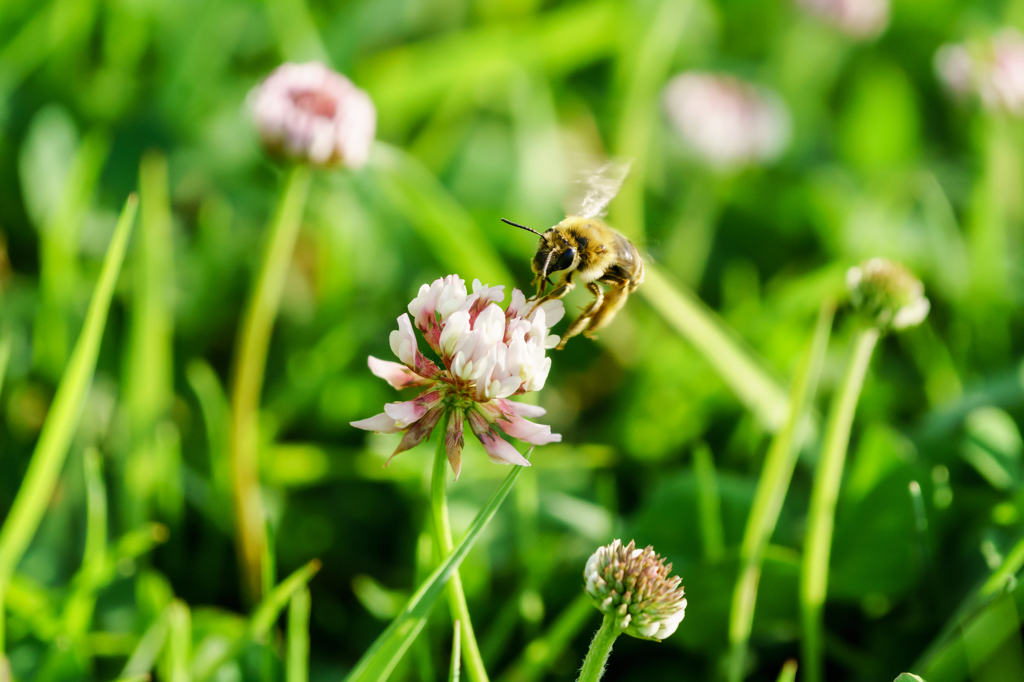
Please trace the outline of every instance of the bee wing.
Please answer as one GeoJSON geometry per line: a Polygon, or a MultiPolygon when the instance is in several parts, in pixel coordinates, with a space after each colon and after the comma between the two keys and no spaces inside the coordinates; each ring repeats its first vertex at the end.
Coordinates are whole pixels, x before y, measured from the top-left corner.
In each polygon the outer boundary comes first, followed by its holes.
{"type": "Polygon", "coordinates": [[[572,184],[574,190],[567,200],[565,208],[568,215],[578,215],[584,217],[597,217],[605,214],[608,205],[618,192],[630,169],[631,160],[608,160],[579,172],[572,184]]]}

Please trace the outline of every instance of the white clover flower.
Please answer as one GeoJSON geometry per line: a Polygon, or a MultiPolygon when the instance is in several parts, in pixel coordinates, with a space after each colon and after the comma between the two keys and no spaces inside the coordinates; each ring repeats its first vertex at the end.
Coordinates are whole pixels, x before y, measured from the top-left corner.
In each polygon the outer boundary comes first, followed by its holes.
{"type": "Polygon", "coordinates": [[[403,365],[371,357],[367,360],[371,371],[398,389],[413,386],[427,386],[424,392],[412,400],[385,405],[384,413],[351,424],[355,427],[385,433],[406,432],[393,456],[423,442],[445,414],[449,415],[445,441],[448,458],[457,479],[461,469],[462,432],[465,421],[483,444],[492,461],[529,466],[529,462],[494,430],[495,424],[507,435],[536,445],[561,441],[561,435],[551,433],[550,427],[529,421],[523,417],[540,417],[545,413],[543,409],[506,400],[511,396],[542,389],[552,365],[544,350],[556,346],[560,337],[549,334],[549,326],[565,315],[561,301],[549,301],[537,307],[518,290],[513,290],[510,304],[505,311],[496,304],[504,300],[504,286],[491,287],[474,280],[471,295],[460,277],[452,275],[422,286],[390,337],[391,349],[403,365]],[[419,351],[414,324],[443,364],[443,370],[419,351]]]}
{"type": "Polygon", "coordinates": [[[797,0],[805,10],[856,39],[868,39],[880,35],[888,26],[890,14],[890,0],[797,0]]]}
{"type": "Polygon", "coordinates": [[[719,169],[728,169],[771,161],[782,154],[789,142],[791,125],[788,111],[781,99],[775,94],[729,76],[698,72],[688,72],[675,77],[666,86],[664,100],[668,116],[691,151],[706,164],[719,169]]]}
{"type": "Polygon", "coordinates": [[[934,60],[935,71],[940,81],[952,94],[960,98],[975,95],[987,110],[1006,112],[1017,116],[1024,115],[1024,36],[1014,28],[1004,28],[987,40],[944,45],[936,53],[934,60]]]}
{"type": "Polygon", "coordinates": [[[600,611],[615,618],[617,624],[626,634],[643,639],[662,640],[673,634],[684,617],[687,603],[679,576],[670,577],[671,567],[649,546],[641,551],[632,540],[627,546],[617,539],[609,545],[599,548],[588,560],[584,570],[585,590],[600,611]]]}
{"type": "Polygon", "coordinates": [[[907,268],[900,263],[880,258],[874,258],[847,270],[846,282],[852,305],[883,331],[891,329],[897,331],[918,325],[925,319],[930,309],[930,302],[924,295],[924,286],[907,268]]]}
{"type": "Polygon", "coordinates": [[[376,112],[370,97],[344,77],[321,63],[312,62],[303,64],[287,63],[277,68],[251,93],[250,100],[252,114],[263,143],[270,152],[319,166],[343,165],[352,168],[361,167],[368,159],[376,128],[376,112]]]}

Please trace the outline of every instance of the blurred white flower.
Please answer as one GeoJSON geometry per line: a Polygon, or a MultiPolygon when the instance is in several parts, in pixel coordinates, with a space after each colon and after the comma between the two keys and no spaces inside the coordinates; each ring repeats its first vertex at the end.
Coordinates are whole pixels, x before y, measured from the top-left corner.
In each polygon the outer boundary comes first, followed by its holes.
{"type": "Polygon", "coordinates": [[[883,330],[893,329],[897,331],[918,325],[925,319],[930,309],[930,302],[924,295],[924,285],[906,267],[897,262],[879,258],[874,258],[847,270],[846,284],[854,307],[883,330]]]}
{"type": "Polygon", "coordinates": [[[944,45],[935,54],[934,65],[938,78],[949,91],[960,98],[976,95],[987,110],[994,111],[1004,111],[1018,116],[1024,114],[1024,37],[1016,29],[1004,28],[987,40],[944,45]]]}
{"type": "Polygon", "coordinates": [[[692,152],[710,166],[725,169],[766,162],[778,158],[789,142],[791,125],[788,110],[776,94],[729,76],[697,72],[688,72],[675,77],[666,86],[664,98],[668,116],[692,152]]]}
{"type": "Polygon", "coordinates": [[[377,113],[369,96],[343,76],[317,61],[303,64],[287,63],[277,68],[250,95],[250,104],[256,125],[265,147],[273,153],[318,166],[342,165],[357,169],[367,161],[375,133],[377,113]]]}
{"type": "Polygon", "coordinates": [[[856,39],[868,39],[880,35],[888,27],[890,12],[890,0],[797,0],[805,10],[856,39]]]}
{"type": "Polygon", "coordinates": [[[634,540],[625,546],[617,539],[610,544],[599,548],[589,559],[584,570],[585,590],[600,611],[616,618],[617,625],[627,634],[642,639],[663,640],[673,634],[684,617],[687,603],[679,576],[670,576],[672,565],[667,563],[649,546],[642,550],[636,548],[634,540]]]}
{"type": "Polygon", "coordinates": [[[526,466],[530,463],[497,433],[494,424],[509,436],[538,445],[562,440],[547,426],[531,422],[523,417],[541,417],[545,410],[506,400],[511,396],[542,389],[552,363],[545,350],[556,346],[560,338],[547,332],[565,314],[561,301],[549,301],[538,307],[527,301],[519,290],[513,290],[511,305],[504,311],[497,304],[505,299],[504,286],[491,287],[474,280],[470,294],[461,278],[451,275],[423,285],[405,313],[398,318],[398,330],[391,332],[390,346],[403,365],[371,357],[367,360],[371,371],[398,389],[410,386],[429,387],[413,400],[387,404],[384,413],[351,424],[355,427],[385,433],[406,432],[393,456],[423,442],[446,413],[449,418],[445,440],[448,458],[456,477],[460,474],[463,424],[467,421],[493,461],[526,466]],[[414,325],[443,363],[443,370],[419,351],[414,325]]]}

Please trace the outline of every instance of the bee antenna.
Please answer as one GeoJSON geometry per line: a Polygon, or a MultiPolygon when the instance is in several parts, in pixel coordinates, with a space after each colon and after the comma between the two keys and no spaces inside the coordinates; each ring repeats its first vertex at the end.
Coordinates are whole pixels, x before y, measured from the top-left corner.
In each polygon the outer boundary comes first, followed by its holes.
{"type": "Polygon", "coordinates": [[[533,233],[542,236],[542,234],[536,230],[520,224],[511,221],[503,218],[500,220],[505,223],[522,229],[533,233]]]}

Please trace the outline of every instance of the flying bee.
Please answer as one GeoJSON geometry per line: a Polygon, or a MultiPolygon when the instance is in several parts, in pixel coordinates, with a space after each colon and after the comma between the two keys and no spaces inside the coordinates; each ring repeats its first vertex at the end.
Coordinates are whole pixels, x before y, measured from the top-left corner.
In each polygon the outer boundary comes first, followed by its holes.
{"type": "Polygon", "coordinates": [[[506,223],[540,235],[540,243],[531,264],[537,292],[533,299],[539,302],[564,298],[580,282],[595,296],[594,300],[570,326],[556,348],[561,350],[570,338],[581,333],[592,339],[596,331],[610,322],[644,279],[644,263],[637,248],[625,237],[610,227],[600,218],[608,204],[617,193],[628,171],[628,164],[609,162],[601,167],[586,180],[587,189],[577,211],[543,233],[502,218],[506,223]],[[550,291],[551,276],[563,273],[550,291]]]}

